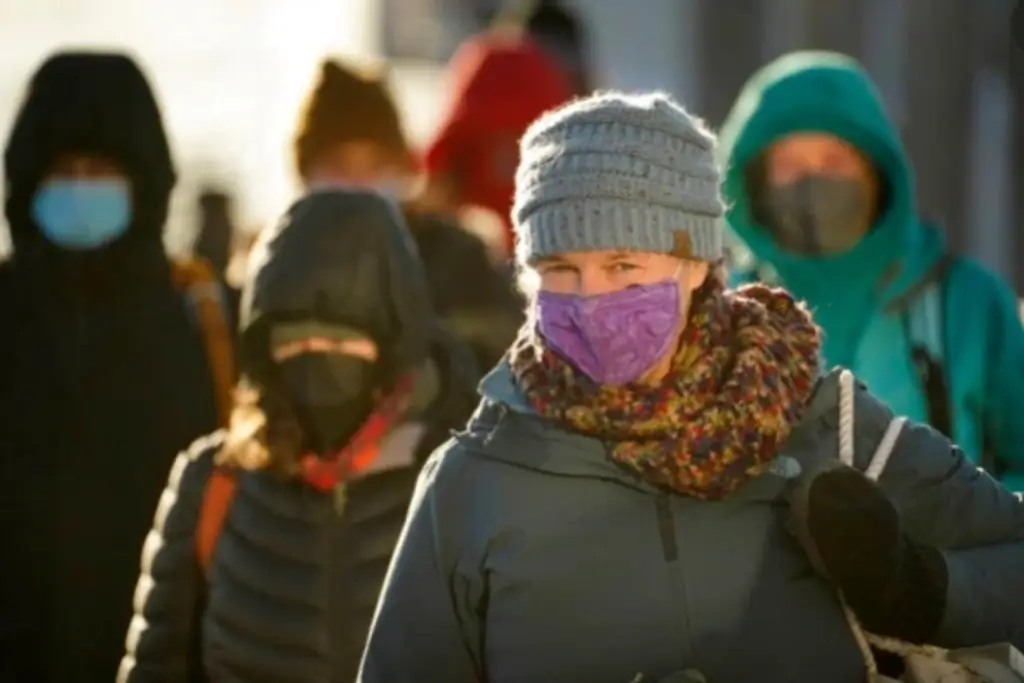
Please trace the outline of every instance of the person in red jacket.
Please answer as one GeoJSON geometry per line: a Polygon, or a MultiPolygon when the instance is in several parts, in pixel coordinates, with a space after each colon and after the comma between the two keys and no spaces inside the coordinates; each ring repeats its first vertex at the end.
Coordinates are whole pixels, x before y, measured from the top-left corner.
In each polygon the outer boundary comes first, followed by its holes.
{"type": "Polygon", "coordinates": [[[492,30],[469,39],[458,49],[449,66],[452,88],[449,104],[441,126],[427,149],[423,159],[428,180],[425,195],[439,207],[450,209],[479,207],[495,213],[503,222],[505,252],[510,256],[514,240],[510,221],[515,169],[519,159],[518,141],[529,125],[542,114],[563,104],[573,97],[573,89],[568,73],[550,54],[525,34],[492,30]]]}

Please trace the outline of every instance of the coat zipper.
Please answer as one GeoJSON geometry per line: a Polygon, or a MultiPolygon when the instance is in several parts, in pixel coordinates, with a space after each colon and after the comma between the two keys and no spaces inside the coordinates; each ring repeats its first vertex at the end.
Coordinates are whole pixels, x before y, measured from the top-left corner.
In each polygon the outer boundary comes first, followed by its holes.
{"type": "MultiPolygon", "coordinates": [[[[680,649],[680,669],[691,665],[692,653],[691,629],[685,583],[681,575],[681,568],[677,566],[667,567],[670,591],[672,596],[673,616],[677,630],[680,649]]],[[[676,564],[680,561],[676,522],[672,507],[672,499],[669,493],[658,494],[655,502],[657,523],[664,561],[668,565],[676,564]]]]}
{"type": "Polygon", "coordinates": [[[661,494],[656,501],[656,512],[658,528],[662,546],[664,560],[670,563],[678,561],[678,545],[676,537],[675,521],[673,515],[668,494],[661,494]]]}

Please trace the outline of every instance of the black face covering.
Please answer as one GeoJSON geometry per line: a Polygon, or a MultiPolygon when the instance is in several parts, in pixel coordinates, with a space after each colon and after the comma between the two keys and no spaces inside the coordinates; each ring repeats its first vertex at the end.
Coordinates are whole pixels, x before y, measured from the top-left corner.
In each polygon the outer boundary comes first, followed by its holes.
{"type": "Polygon", "coordinates": [[[356,432],[369,416],[375,404],[375,366],[362,359],[346,355],[327,353],[304,353],[279,362],[279,374],[312,447],[323,455],[342,447],[356,432]]]}
{"type": "Polygon", "coordinates": [[[871,215],[870,198],[867,186],[859,180],[817,175],[805,177],[786,185],[768,187],[765,197],[765,208],[768,216],[767,225],[781,246],[791,251],[811,255],[833,254],[847,251],[858,243],[864,234],[865,221],[871,215]]]}

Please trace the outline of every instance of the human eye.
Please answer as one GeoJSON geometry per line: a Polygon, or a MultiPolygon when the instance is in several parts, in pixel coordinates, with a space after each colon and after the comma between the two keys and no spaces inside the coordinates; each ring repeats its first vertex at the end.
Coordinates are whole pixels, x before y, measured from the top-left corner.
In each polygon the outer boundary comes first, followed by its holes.
{"type": "Polygon", "coordinates": [[[640,270],[640,266],[634,263],[627,261],[618,261],[610,264],[609,269],[611,272],[619,274],[623,273],[634,272],[640,270]]]}

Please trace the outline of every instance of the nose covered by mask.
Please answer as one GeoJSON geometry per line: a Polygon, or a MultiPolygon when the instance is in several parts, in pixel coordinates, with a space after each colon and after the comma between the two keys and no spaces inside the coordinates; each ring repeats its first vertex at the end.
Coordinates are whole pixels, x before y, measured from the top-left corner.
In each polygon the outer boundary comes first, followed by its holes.
{"type": "Polygon", "coordinates": [[[825,255],[845,252],[857,245],[870,227],[873,208],[868,186],[859,179],[812,175],[787,184],[768,187],[764,199],[767,216],[767,225],[781,246],[793,252],[808,255],[825,255]]]}
{"type": "Polygon", "coordinates": [[[372,411],[374,400],[372,393],[374,366],[362,359],[331,353],[303,353],[282,362],[279,369],[282,380],[291,398],[293,405],[314,448],[323,453],[342,447],[363,423],[372,411]]]}
{"type": "Polygon", "coordinates": [[[681,319],[679,283],[674,278],[655,283],[633,286],[610,293],[588,296],[540,291],[537,300],[538,327],[549,346],[581,372],[599,384],[618,385],[635,382],[671,349],[681,328],[681,319]]]}
{"type": "Polygon", "coordinates": [[[55,245],[72,250],[87,250],[101,247],[114,241],[125,234],[130,224],[132,210],[129,186],[125,181],[117,179],[76,179],[72,180],[52,180],[44,182],[34,196],[31,210],[33,219],[46,238],[55,245]]]}
{"type": "MultiPolygon", "coordinates": [[[[324,454],[342,447],[355,433],[370,415],[376,403],[375,393],[377,373],[377,364],[361,357],[330,351],[307,351],[286,358],[278,363],[278,373],[289,401],[297,414],[312,448],[324,454]]],[[[333,341],[349,340],[356,334],[345,328],[312,324],[280,326],[271,333],[272,345],[313,337],[324,338],[333,341]]]]}

